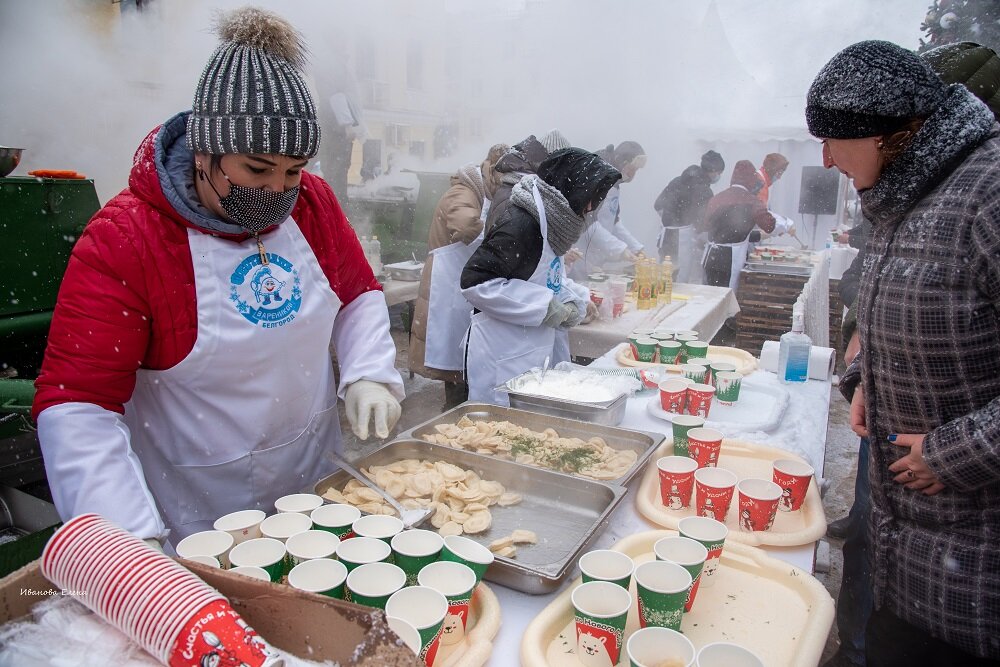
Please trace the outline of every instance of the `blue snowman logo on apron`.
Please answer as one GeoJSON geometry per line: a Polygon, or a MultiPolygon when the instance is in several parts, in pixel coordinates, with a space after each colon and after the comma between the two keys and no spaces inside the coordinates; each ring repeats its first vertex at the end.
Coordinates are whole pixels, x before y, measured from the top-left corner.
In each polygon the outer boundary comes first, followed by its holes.
{"type": "Polygon", "coordinates": [[[268,266],[263,266],[255,272],[251,282],[251,287],[258,303],[266,306],[271,304],[272,297],[275,302],[279,302],[283,300],[280,292],[287,282],[276,279],[268,266]]]}
{"type": "Polygon", "coordinates": [[[283,257],[274,253],[267,253],[268,263],[262,264],[259,254],[255,253],[245,258],[236,268],[231,276],[230,297],[237,310],[247,321],[266,329],[281,327],[293,321],[302,303],[301,279],[298,272],[290,261],[283,257]],[[287,289],[290,283],[290,293],[287,289]]]}
{"type": "Polygon", "coordinates": [[[558,295],[562,287],[563,265],[561,256],[556,256],[550,263],[546,277],[546,285],[554,294],[558,295]]]}

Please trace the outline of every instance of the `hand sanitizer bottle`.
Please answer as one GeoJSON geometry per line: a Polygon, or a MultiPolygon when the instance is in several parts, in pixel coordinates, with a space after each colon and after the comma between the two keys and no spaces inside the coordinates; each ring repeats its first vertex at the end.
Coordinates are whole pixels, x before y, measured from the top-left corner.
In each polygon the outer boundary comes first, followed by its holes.
{"type": "Polygon", "coordinates": [[[808,366],[811,347],[811,340],[804,332],[803,316],[800,304],[797,303],[793,308],[792,330],[782,335],[780,339],[777,375],[779,381],[783,383],[804,382],[808,379],[808,366]]]}

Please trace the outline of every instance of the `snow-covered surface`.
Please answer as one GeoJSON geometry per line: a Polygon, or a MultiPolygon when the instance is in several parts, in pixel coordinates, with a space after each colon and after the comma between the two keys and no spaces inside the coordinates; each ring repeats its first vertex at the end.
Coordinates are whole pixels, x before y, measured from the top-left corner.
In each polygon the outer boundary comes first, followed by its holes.
{"type": "Polygon", "coordinates": [[[637,380],[622,376],[606,376],[581,370],[568,372],[549,370],[542,379],[541,373],[531,373],[516,382],[512,382],[510,386],[520,393],[587,403],[597,403],[611,401],[625,394],[631,394],[641,385],[637,380]]]}

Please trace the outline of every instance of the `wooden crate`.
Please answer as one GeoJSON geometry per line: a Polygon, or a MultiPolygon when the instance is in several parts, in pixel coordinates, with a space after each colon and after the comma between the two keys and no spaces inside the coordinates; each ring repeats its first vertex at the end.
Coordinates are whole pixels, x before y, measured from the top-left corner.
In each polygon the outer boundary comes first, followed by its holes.
{"type": "Polygon", "coordinates": [[[736,296],[741,309],[737,317],[737,335],[736,346],[758,357],[763,344],[766,340],[775,340],[791,329],[792,315],[792,307],[799,296],[809,276],[789,275],[742,271],[736,296]]]}

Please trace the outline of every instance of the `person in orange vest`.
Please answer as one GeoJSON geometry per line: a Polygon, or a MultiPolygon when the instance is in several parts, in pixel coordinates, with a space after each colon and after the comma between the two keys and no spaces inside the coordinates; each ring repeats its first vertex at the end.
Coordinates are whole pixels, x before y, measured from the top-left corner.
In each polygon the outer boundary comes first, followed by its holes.
{"type": "Polygon", "coordinates": [[[759,200],[767,206],[769,199],[769,188],[774,182],[778,181],[787,169],[789,162],[787,158],[779,153],[770,153],[764,157],[763,163],[758,172],[763,182],[763,186],[757,195],[759,200]]]}

